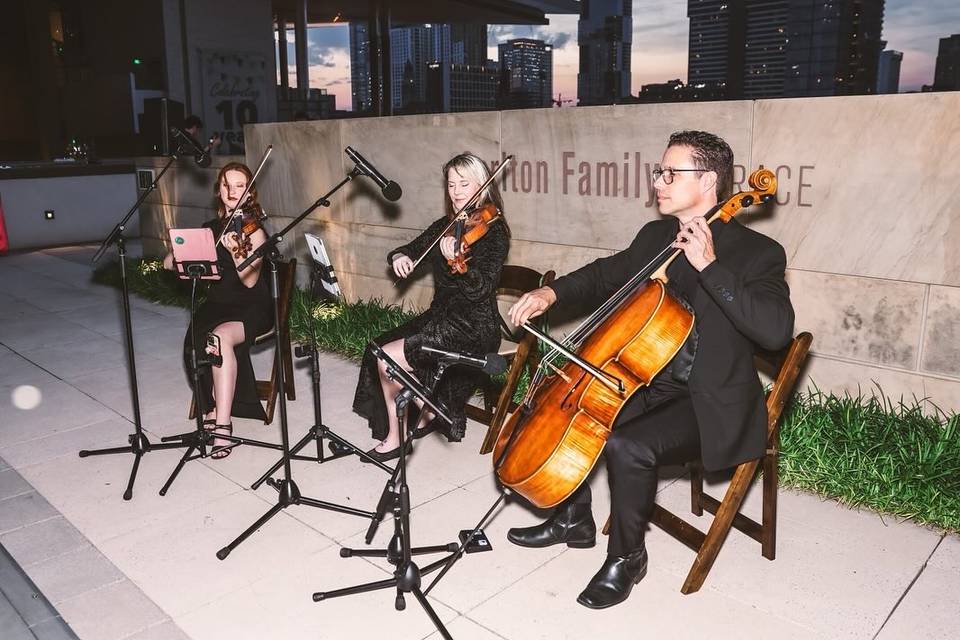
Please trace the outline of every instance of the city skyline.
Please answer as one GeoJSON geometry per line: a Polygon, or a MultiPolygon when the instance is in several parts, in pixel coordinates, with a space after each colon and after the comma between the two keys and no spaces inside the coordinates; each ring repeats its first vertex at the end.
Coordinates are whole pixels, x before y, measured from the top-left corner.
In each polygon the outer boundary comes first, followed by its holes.
{"type": "MultiPolygon", "coordinates": [[[[927,0],[920,2],[905,0],[885,0],[883,38],[887,43],[887,48],[903,52],[899,88],[900,92],[917,91],[933,82],[939,39],[960,32],[960,5],[953,0],[927,0]]],[[[687,59],[689,26],[686,1],[633,0],[632,93],[636,95],[643,84],[662,83],[674,78],[687,79],[687,59]]],[[[578,15],[549,15],[550,25],[490,25],[488,29],[488,58],[498,60],[497,45],[515,38],[530,38],[542,40],[553,46],[553,92],[568,98],[576,98],[579,57],[577,42],[578,15]]],[[[349,27],[345,24],[311,26],[308,44],[311,88],[321,88],[336,96],[338,110],[350,110],[353,106],[350,92],[349,27]]],[[[288,36],[291,86],[294,86],[292,31],[288,36]]]]}

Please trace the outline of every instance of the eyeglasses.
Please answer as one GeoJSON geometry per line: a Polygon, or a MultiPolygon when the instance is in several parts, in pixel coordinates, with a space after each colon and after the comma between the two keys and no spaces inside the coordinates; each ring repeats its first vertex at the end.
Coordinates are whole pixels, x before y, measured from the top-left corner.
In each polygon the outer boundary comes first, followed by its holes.
{"type": "Polygon", "coordinates": [[[677,169],[669,168],[663,169],[658,167],[651,172],[655,182],[662,178],[664,183],[668,185],[672,184],[676,173],[683,172],[701,172],[704,170],[696,169],[677,169]]]}

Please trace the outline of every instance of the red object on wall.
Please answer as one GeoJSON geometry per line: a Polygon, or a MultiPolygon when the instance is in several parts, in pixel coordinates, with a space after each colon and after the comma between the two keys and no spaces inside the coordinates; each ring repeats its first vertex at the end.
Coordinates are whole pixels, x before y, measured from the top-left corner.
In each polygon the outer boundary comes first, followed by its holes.
{"type": "Polygon", "coordinates": [[[6,253],[9,247],[9,243],[5,225],[5,223],[3,211],[2,198],[0,198],[0,253],[6,253]]]}

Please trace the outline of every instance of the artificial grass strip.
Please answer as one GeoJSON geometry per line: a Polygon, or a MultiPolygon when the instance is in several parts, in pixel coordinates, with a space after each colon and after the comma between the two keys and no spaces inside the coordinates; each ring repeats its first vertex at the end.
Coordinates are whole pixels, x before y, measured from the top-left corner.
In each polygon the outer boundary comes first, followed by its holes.
{"type": "Polygon", "coordinates": [[[780,478],[782,485],[814,492],[854,507],[864,507],[953,531],[960,530],[960,416],[939,411],[934,415],[925,414],[923,403],[918,400],[893,402],[879,391],[870,395],[840,396],[815,390],[795,396],[784,412],[781,427],[781,449],[780,478]]]}
{"type": "MultiPolygon", "coordinates": [[[[781,426],[780,484],[837,500],[853,507],[863,507],[952,531],[960,531],[960,415],[923,412],[930,403],[916,399],[894,403],[879,389],[868,396],[839,396],[817,390],[796,395],[784,410],[781,426]]],[[[375,300],[340,303],[319,302],[297,288],[292,299],[290,322],[292,338],[296,341],[313,341],[322,349],[359,361],[368,341],[414,317],[417,311],[375,300]]],[[[189,307],[189,283],[162,269],[159,260],[128,260],[128,280],[131,292],[159,303],[189,307]]],[[[120,287],[119,267],[116,262],[99,267],[94,275],[94,282],[120,287]]],[[[514,398],[521,398],[529,379],[524,373],[514,398]]]]}
{"type": "MultiPolygon", "coordinates": [[[[153,302],[171,306],[179,306],[189,309],[191,284],[188,280],[182,280],[173,272],[163,269],[162,260],[127,258],[126,263],[127,279],[129,291],[153,302]]],[[[94,272],[92,278],[93,282],[118,288],[121,288],[121,275],[118,261],[102,263],[94,272]]]]}

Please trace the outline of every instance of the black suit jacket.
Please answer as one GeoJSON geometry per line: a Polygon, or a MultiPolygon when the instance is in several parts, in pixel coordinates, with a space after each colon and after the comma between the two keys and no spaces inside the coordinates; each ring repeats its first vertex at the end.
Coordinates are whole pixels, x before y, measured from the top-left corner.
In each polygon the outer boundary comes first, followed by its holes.
{"type": "MultiPolygon", "coordinates": [[[[769,350],[781,349],[792,339],[794,314],[784,276],[786,260],[782,246],[768,237],[744,227],[734,219],[725,224],[718,221],[711,225],[717,259],[698,274],[698,286],[691,302],[695,312],[699,341],[688,384],[701,438],[702,461],[707,470],[722,469],[763,455],[766,444],[767,415],[763,391],[753,359],[754,345],[769,350]]],[[[680,226],[676,219],[670,218],[647,223],[639,232],[628,248],[611,256],[599,259],[555,281],[550,285],[561,303],[583,302],[596,309],[674,239],[680,226]]],[[[630,413],[629,402],[618,419],[630,413]]]]}

